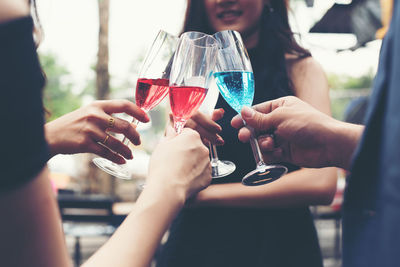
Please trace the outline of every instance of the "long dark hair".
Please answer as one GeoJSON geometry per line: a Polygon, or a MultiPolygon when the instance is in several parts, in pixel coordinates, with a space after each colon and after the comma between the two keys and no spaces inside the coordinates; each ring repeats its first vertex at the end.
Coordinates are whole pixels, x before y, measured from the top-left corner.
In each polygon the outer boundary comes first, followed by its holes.
{"type": "MultiPolygon", "coordinates": [[[[279,97],[285,95],[288,88],[292,93],[292,84],[286,70],[285,55],[290,54],[300,59],[311,56],[310,52],[299,45],[295,39],[294,34],[289,25],[288,12],[289,5],[287,0],[270,0],[269,4],[265,6],[260,19],[260,35],[259,42],[257,46],[259,51],[262,50],[262,59],[265,63],[269,73],[269,81],[267,81],[268,87],[274,88],[275,93],[270,97],[279,97]]],[[[188,0],[183,28],[183,32],[190,31],[201,31],[210,34],[215,32],[209,24],[203,0],[188,0]]]]}

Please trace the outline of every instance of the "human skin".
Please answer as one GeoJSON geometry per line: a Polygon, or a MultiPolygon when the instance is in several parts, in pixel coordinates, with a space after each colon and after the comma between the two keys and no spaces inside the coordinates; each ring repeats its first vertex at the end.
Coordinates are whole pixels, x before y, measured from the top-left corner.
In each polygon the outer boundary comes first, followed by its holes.
{"type": "Polygon", "coordinates": [[[274,139],[263,136],[258,139],[264,157],[271,161],[285,161],[302,166],[316,168],[332,166],[349,169],[353,154],[363,132],[364,126],[342,122],[325,115],[299,99],[295,97],[284,97],[275,100],[262,103],[254,106],[253,109],[247,107],[242,110],[241,117],[237,116],[232,119],[232,126],[239,129],[238,137],[241,141],[248,142],[250,137],[250,131],[243,124],[243,120],[250,126],[260,132],[274,132],[274,139]]]}
{"type": "Polygon", "coordinates": [[[140,144],[140,136],[133,124],[124,120],[114,117],[115,122],[112,128],[109,127],[109,120],[113,113],[125,113],[132,116],[141,122],[148,122],[149,118],[144,111],[128,100],[103,100],[101,101],[95,101],[88,105],[66,114],[52,121],[45,124],[46,141],[49,145],[51,156],[59,154],[94,153],[98,155],[120,164],[125,163],[125,159],[130,159],[133,157],[130,148],[120,141],[110,135],[106,144],[109,149],[99,143],[103,141],[109,132],[120,133],[124,134],[135,146],[140,144]]]}

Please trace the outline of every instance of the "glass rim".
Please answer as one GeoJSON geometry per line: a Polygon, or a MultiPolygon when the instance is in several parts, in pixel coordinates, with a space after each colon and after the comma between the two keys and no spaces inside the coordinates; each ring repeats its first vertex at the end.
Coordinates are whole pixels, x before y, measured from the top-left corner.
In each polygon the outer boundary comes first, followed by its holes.
{"type": "Polygon", "coordinates": [[[194,31],[189,31],[182,33],[180,37],[180,44],[184,39],[188,39],[188,41],[191,41],[193,46],[204,48],[212,48],[216,46],[218,47],[218,41],[217,39],[212,36],[214,35],[207,34],[202,32],[194,31]],[[209,38],[214,41],[214,43],[210,45],[206,46],[207,45],[199,45],[194,43],[194,42],[202,39],[205,38],[209,38]],[[200,34],[204,36],[192,39],[188,38],[185,38],[184,35],[192,34],[193,33],[200,34]]]}
{"type": "MultiPolygon", "coordinates": [[[[235,41],[235,43],[236,45],[239,41],[245,48],[240,32],[233,30],[222,30],[224,31],[219,31],[213,34],[212,36],[216,39],[219,45],[221,43],[218,39],[218,37],[214,37],[215,36],[219,34],[222,35],[224,33],[228,33],[237,37],[235,41]]],[[[219,49],[225,49],[231,46],[228,46],[224,48],[222,47],[219,49]]]]}

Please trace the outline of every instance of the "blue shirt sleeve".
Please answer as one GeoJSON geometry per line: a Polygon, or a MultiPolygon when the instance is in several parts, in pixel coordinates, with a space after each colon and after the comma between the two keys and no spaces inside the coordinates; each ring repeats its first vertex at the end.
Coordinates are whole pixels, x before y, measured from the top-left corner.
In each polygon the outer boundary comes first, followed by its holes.
{"type": "Polygon", "coordinates": [[[1,92],[0,103],[0,146],[1,150],[0,169],[0,192],[13,189],[29,181],[36,176],[45,165],[50,156],[44,134],[44,110],[42,100],[42,91],[45,81],[37,55],[32,33],[33,27],[32,17],[24,17],[0,25],[0,88],[1,92]]]}

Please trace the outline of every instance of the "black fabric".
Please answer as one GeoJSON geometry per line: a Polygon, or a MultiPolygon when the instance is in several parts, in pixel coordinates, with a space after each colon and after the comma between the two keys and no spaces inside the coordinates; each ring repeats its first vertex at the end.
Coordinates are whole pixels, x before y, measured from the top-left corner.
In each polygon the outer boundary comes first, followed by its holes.
{"type": "MultiPolygon", "coordinates": [[[[279,209],[279,210],[264,209],[213,207],[215,208],[188,209],[183,210],[172,224],[168,241],[160,250],[157,259],[157,267],[241,267],[245,266],[258,267],[266,266],[275,267],[286,267],[297,266],[318,267],[322,266],[322,259],[313,220],[308,208],[279,209]]],[[[277,58],[270,58],[278,55],[267,55],[264,51],[273,48],[263,39],[259,47],[249,51],[255,78],[255,93],[254,104],[262,102],[279,97],[292,94],[287,76],[283,55],[277,58]]],[[[237,130],[232,128],[229,121],[237,114],[220,95],[217,106],[225,109],[224,118],[219,122],[223,130],[222,135],[226,144],[218,149],[219,158],[233,161],[237,167],[236,171],[230,176],[213,180],[213,183],[226,183],[239,182],[246,173],[255,168],[255,163],[251,150],[250,144],[242,144],[237,137],[237,130]]],[[[291,171],[298,169],[298,167],[287,164],[291,171]]]]}
{"type": "Polygon", "coordinates": [[[1,110],[2,118],[0,122],[1,126],[0,137],[0,146],[2,150],[1,164],[0,191],[10,190],[28,181],[37,175],[44,166],[49,157],[48,149],[44,136],[44,131],[43,127],[44,123],[42,97],[41,91],[44,85],[44,78],[42,74],[35,47],[32,34],[33,24],[31,17],[27,17],[8,22],[0,25],[0,70],[1,110]]]}

